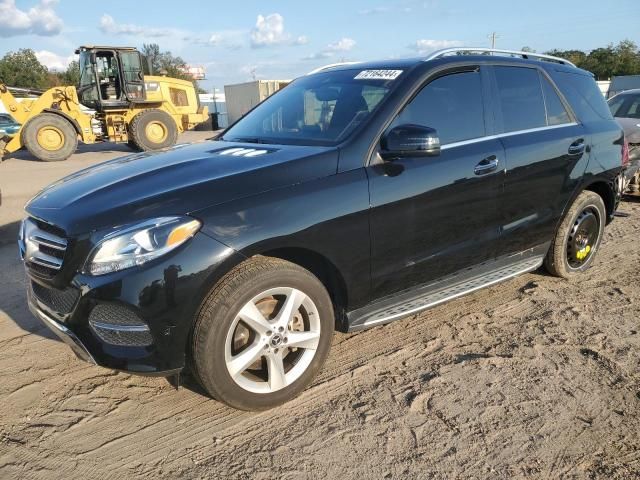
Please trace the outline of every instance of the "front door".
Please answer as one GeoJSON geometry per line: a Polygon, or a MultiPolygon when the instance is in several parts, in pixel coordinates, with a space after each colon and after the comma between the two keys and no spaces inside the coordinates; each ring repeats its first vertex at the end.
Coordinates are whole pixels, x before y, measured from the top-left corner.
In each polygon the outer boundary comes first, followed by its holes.
{"type": "Polygon", "coordinates": [[[145,85],[141,57],[139,51],[121,51],[119,54],[125,95],[128,100],[134,102],[141,102],[145,100],[145,85]]]}
{"type": "Polygon", "coordinates": [[[458,271],[495,258],[500,228],[500,213],[498,202],[504,179],[504,151],[499,139],[488,135],[485,94],[489,87],[484,73],[477,65],[466,69],[446,72],[429,81],[403,109],[388,129],[404,124],[416,124],[437,129],[442,147],[440,156],[404,158],[389,162],[378,162],[366,168],[370,185],[372,270],[372,294],[376,298],[437,280],[458,271]]]}

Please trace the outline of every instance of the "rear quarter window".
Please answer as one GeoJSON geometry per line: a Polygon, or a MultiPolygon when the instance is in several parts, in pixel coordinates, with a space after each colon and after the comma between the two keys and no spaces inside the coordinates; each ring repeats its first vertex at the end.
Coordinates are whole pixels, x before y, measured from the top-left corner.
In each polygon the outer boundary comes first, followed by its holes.
{"type": "Polygon", "coordinates": [[[610,110],[593,77],[592,76],[579,73],[573,73],[562,71],[551,72],[554,80],[573,108],[580,120],[583,122],[603,120],[613,120],[610,110]]]}

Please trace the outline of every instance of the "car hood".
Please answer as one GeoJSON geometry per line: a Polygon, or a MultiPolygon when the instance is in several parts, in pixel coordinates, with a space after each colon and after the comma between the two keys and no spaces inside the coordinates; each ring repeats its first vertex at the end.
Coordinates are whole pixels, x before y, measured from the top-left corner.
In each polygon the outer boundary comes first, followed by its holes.
{"type": "Polygon", "coordinates": [[[30,215],[62,228],[70,236],[89,233],[100,229],[113,227],[159,216],[186,214],[209,206],[337,173],[338,151],[336,147],[321,147],[250,144],[218,141],[208,141],[186,146],[178,146],[162,152],[135,154],[109,161],[77,172],[45,188],[24,207],[30,215]]]}

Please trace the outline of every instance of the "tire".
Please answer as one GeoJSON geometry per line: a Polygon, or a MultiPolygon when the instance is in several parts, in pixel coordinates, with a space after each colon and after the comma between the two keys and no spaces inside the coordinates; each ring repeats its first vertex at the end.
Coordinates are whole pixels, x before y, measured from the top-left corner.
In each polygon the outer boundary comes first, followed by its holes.
{"type": "Polygon", "coordinates": [[[220,280],[205,299],[196,316],[192,340],[191,363],[196,378],[211,396],[233,407],[244,410],[265,410],[289,401],[302,392],[320,370],[329,353],[334,325],[334,311],[329,295],[320,281],[308,271],[290,262],[268,257],[254,257],[239,265],[220,280]],[[288,316],[287,301],[295,300],[302,304],[288,316]],[[300,347],[291,347],[294,342],[300,347]]]}
{"type": "Polygon", "coordinates": [[[155,109],[151,109],[140,112],[134,117],[129,126],[129,146],[133,146],[134,149],[141,151],[151,151],[163,149],[173,146],[177,142],[178,130],[175,121],[172,116],[161,110],[155,109]]]}
{"type": "Polygon", "coordinates": [[[66,119],[60,115],[49,113],[41,113],[33,118],[24,126],[21,134],[22,138],[22,142],[26,149],[35,157],[40,160],[49,162],[66,160],[76,151],[78,142],[78,135],[73,125],[66,119]]]}
{"type": "Polygon", "coordinates": [[[601,242],[607,217],[606,210],[603,200],[597,193],[589,191],[583,191],[578,196],[567,212],[555,235],[550,248],[545,258],[544,265],[548,272],[555,276],[568,279],[582,273],[592,265],[601,242]]]}

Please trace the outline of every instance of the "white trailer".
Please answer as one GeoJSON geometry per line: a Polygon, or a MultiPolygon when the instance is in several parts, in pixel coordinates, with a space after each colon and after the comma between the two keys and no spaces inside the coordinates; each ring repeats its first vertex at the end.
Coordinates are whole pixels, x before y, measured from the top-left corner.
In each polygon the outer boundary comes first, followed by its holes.
{"type": "Polygon", "coordinates": [[[228,121],[229,125],[235,122],[255,106],[277,91],[289,84],[291,80],[256,80],[249,82],[230,85],[226,85],[224,88],[228,121]]]}

